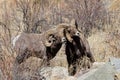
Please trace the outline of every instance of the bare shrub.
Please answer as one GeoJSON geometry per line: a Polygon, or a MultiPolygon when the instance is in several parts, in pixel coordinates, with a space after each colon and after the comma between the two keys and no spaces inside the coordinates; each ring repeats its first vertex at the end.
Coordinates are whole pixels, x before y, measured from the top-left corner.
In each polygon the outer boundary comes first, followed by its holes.
{"type": "Polygon", "coordinates": [[[19,30],[22,31],[29,33],[41,33],[41,32],[46,30],[52,27],[51,26],[51,25],[55,25],[57,24],[66,21],[63,19],[68,18],[69,21],[70,20],[74,18],[77,20],[78,24],[83,31],[85,35],[89,35],[91,30],[94,28],[101,29],[103,29],[103,26],[106,21],[107,13],[102,0],[31,0],[33,1],[27,0],[15,0],[15,5],[11,10],[11,14],[10,12],[12,22],[10,23],[14,26],[19,30]]]}
{"type": "Polygon", "coordinates": [[[11,32],[8,26],[7,25],[6,27],[7,23],[5,24],[1,23],[0,26],[1,27],[3,28],[0,28],[4,31],[0,32],[1,36],[0,34],[0,40],[1,46],[0,44],[1,49],[0,56],[0,65],[1,63],[0,68],[3,74],[3,79],[6,80],[12,80],[12,69],[14,57],[14,51],[12,50],[11,43],[11,32]]]}
{"type": "Polygon", "coordinates": [[[33,1],[29,0],[14,0],[16,1],[15,5],[16,4],[15,8],[12,9],[13,11],[12,15],[11,13],[12,17],[13,21],[14,19],[14,24],[16,24],[18,28],[23,30],[24,32],[31,33],[31,32],[36,33],[40,33],[41,31],[40,27],[41,29],[41,24],[46,21],[42,18],[42,14],[45,14],[43,13],[42,13],[40,3],[38,0],[31,0],[33,1]]]}
{"type": "Polygon", "coordinates": [[[106,10],[103,3],[102,4],[102,0],[72,0],[74,1],[70,0],[72,1],[68,1],[68,3],[70,7],[71,8],[73,13],[73,17],[75,17],[76,21],[77,19],[78,24],[86,36],[90,34],[91,30],[94,28],[98,29],[102,29],[104,24],[106,20],[106,10]]]}

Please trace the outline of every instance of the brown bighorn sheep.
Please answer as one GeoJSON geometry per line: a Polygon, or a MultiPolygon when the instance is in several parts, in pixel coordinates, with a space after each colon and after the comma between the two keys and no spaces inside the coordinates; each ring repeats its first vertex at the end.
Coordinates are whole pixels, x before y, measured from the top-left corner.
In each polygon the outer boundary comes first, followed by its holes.
{"type": "Polygon", "coordinates": [[[14,77],[13,75],[14,80],[16,80],[16,79],[19,75],[19,64],[21,63],[31,56],[35,56],[39,58],[41,58],[46,61],[47,61],[47,64],[49,64],[49,61],[56,56],[57,52],[58,52],[62,45],[65,41],[64,35],[61,33],[63,33],[63,29],[65,29],[61,27],[57,27],[52,29],[51,29],[41,34],[36,34],[32,33],[26,34],[28,33],[23,33],[17,36],[13,41],[13,46],[17,54],[17,56],[14,64],[13,71],[14,77]]]}
{"type": "Polygon", "coordinates": [[[62,32],[62,29],[54,28],[55,29],[51,29],[41,34],[36,34],[32,33],[26,34],[28,33],[22,33],[16,37],[13,41],[13,45],[15,50],[17,54],[16,60],[19,64],[23,62],[23,61],[31,56],[35,56],[46,60],[48,61],[54,57],[61,47],[61,46],[64,41],[64,37],[59,33],[63,33],[59,31],[61,30],[62,32]]]}

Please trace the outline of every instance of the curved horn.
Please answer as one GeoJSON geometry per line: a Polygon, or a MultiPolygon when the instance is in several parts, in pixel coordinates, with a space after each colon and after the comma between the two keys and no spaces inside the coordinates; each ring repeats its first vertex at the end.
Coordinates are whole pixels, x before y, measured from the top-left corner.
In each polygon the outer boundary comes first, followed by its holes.
{"type": "Polygon", "coordinates": [[[61,23],[60,25],[59,23],[56,27],[56,29],[64,29],[69,27],[70,25],[66,23],[61,23]]]}
{"type": "Polygon", "coordinates": [[[50,34],[46,36],[45,45],[46,46],[48,47],[52,45],[54,40],[55,40],[54,37],[54,35],[50,34]]]}
{"type": "Polygon", "coordinates": [[[47,30],[46,33],[45,31],[43,36],[45,36],[47,40],[53,33],[54,35],[57,31],[56,32],[56,28],[52,28],[54,29],[47,30]]]}
{"type": "Polygon", "coordinates": [[[44,32],[43,36],[45,37],[44,44],[44,45],[49,47],[50,46],[51,46],[53,42],[52,38],[55,37],[52,35],[56,33],[56,31],[53,27],[53,29],[48,30],[44,32]]]}
{"type": "Polygon", "coordinates": [[[71,42],[73,41],[73,40],[68,32],[68,30],[67,32],[64,28],[64,34],[67,40],[71,42]]]}
{"type": "Polygon", "coordinates": [[[44,45],[48,47],[50,47],[51,46],[53,42],[51,41],[52,42],[46,41],[45,41],[44,45]]]}
{"type": "Polygon", "coordinates": [[[48,30],[44,33],[47,35],[52,34],[56,32],[55,28],[48,30]]]}

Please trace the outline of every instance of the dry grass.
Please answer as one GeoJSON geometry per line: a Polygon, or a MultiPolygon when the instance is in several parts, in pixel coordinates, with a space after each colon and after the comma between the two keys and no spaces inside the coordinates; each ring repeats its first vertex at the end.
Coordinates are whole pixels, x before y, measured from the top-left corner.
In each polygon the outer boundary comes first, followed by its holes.
{"type": "Polygon", "coordinates": [[[12,80],[12,70],[14,58],[12,54],[9,54],[8,50],[4,47],[4,49],[2,46],[3,49],[1,53],[0,54],[0,69],[2,72],[3,76],[3,80],[12,80]]]}
{"type": "Polygon", "coordinates": [[[96,61],[108,61],[110,57],[114,57],[112,56],[120,58],[120,53],[119,55],[120,51],[120,35],[119,30],[120,32],[120,27],[111,27],[113,28],[108,28],[104,31],[99,31],[94,34],[88,38],[89,43],[92,51],[96,59],[96,61]]]}

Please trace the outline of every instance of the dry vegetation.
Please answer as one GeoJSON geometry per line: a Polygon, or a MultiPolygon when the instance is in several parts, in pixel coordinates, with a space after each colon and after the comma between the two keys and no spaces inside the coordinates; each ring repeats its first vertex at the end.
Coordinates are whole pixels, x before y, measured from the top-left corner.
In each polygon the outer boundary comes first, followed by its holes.
{"type": "MultiPolygon", "coordinates": [[[[11,40],[18,34],[21,32],[34,33],[40,33],[52,27],[52,26],[62,22],[68,22],[72,19],[74,18],[77,20],[79,27],[83,32],[86,37],[88,37],[88,40],[90,44],[91,49],[95,57],[96,61],[105,61],[109,60],[109,57],[113,57],[112,56],[120,58],[120,31],[120,12],[118,7],[117,9],[116,3],[113,2],[113,5],[111,2],[111,5],[108,11],[104,4],[102,0],[8,0],[4,0],[0,2],[0,12],[1,10],[0,17],[0,74],[2,77],[0,76],[0,80],[12,80],[13,77],[12,72],[13,63],[16,56],[16,54],[12,48],[11,40]],[[114,8],[115,6],[115,10],[114,12],[114,8]]],[[[36,65],[38,65],[35,67],[41,66],[38,64],[40,60],[34,60],[31,57],[33,64],[27,64],[31,66],[36,65]]],[[[29,69],[32,71],[33,68],[29,69]]],[[[30,63],[29,61],[26,63],[30,63]]],[[[63,62],[64,66],[67,66],[64,64],[63,62]]]]}

